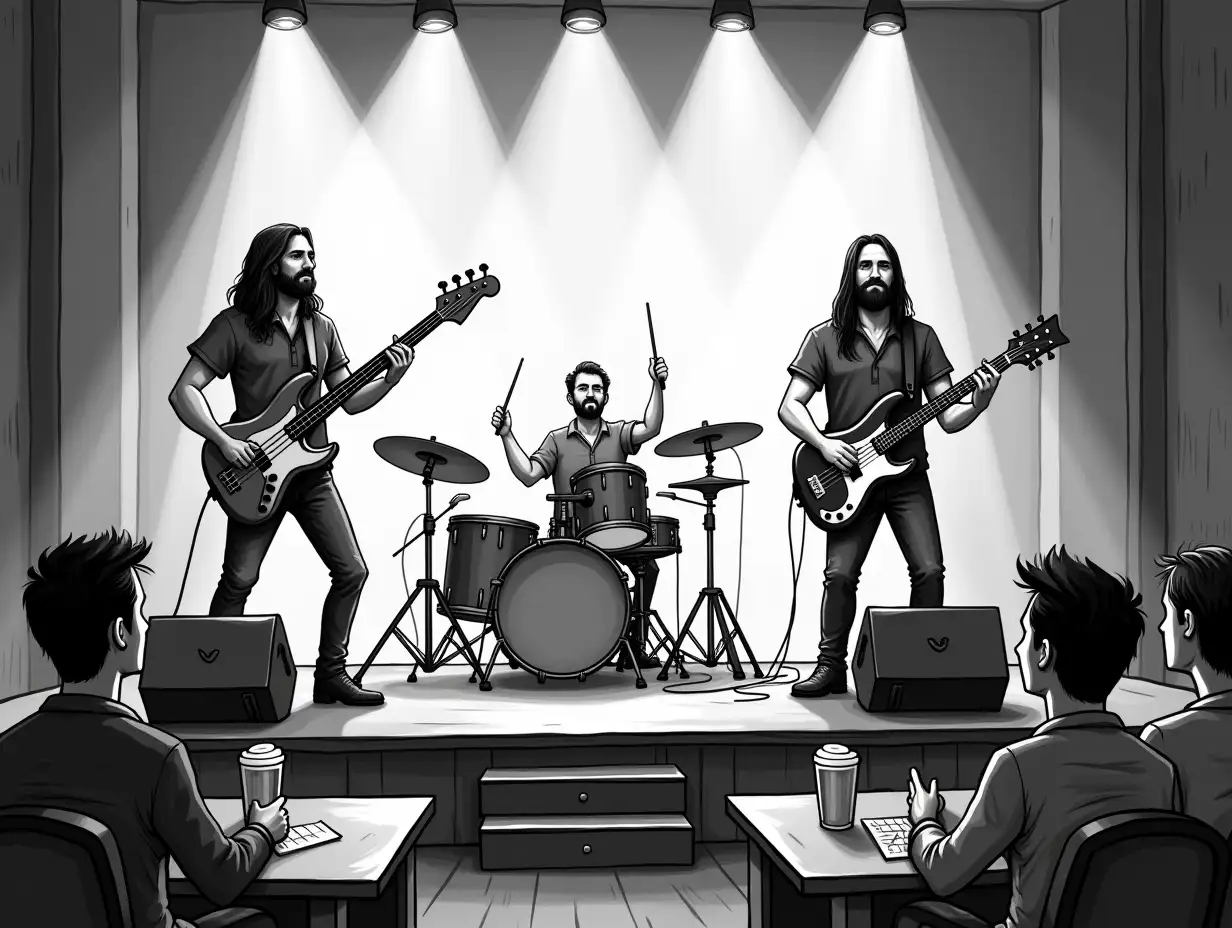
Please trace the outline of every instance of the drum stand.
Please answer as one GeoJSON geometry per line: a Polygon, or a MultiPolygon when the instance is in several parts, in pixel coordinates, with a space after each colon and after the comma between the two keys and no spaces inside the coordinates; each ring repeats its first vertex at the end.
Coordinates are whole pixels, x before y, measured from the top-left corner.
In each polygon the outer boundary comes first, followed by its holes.
{"type": "MultiPolygon", "coordinates": [[[[742,680],[746,676],[736,651],[734,637],[738,637],[746,652],[756,678],[761,679],[764,675],[749,645],[723,590],[714,583],[714,563],[715,499],[722,490],[747,483],[746,481],[713,476],[714,453],[710,440],[706,439],[704,443],[707,461],[705,478],[668,485],[674,488],[700,491],[705,503],[682,499],[678,501],[704,506],[706,510],[703,525],[707,538],[707,585],[699,592],[698,597],[657,679],[666,681],[671,664],[679,661],[683,643],[703,603],[707,605],[707,647],[702,655],[687,655],[689,659],[710,668],[718,666],[720,655],[725,655],[736,680],[742,680]],[[716,620],[721,631],[722,645],[716,648],[715,635],[716,620]],[[726,618],[730,616],[730,630],[726,618]]],[[[681,668],[680,677],[687,677],[687,673],[681,668]]]]}
{"type": "Polygon", "coordinates": [[[353,680],[358,684],[390,636],[394,635],[415,660],[406,682],[417,682],[417,670],[430,674],[453,658],[462,653],[476,675],[480,672],[480,665],[466,634],[442,593],[439,583],[432,576],[433,537],[435,532],[436,517],[432,515],[432,472],[437,458],[428,459],[423,471],[423,481],[425,489],[424,527],[422,533],[424,537],[425,574],[381,637],[353,680]],[[422,592],[424,596],[424,648],[418,648],[397,626],[422,592]],[[432,601],[434,597],[451,625],[451,629],[434,649],[432,643],[432,601]],[[445,648],[450,645],[455,635],[462,644],[454,646],[454,650],[442,657],[445,648]]]}
{"type": "MultiPolygon", "coordinates": [[[[652,656],[662,649],[671,648],[673,641],[670,631],[656,610],[646,608],[645,599],[644,578],[646,571],[645,558],[634,559],[632,550],[627,557],[629,567],[634,573],[635,579],[631,628],[639,646],[648,645],[650,634],[656,639],[655,646],[646,653],[652,656]],[[649,619],[652,615],[660,627],[656,628],[649,619]]],[[[629,665],[629,658],[622,654],[616,665],[616,671],[623,672],[629,665]]],[[[688,674],[683,665],[683,653],[677,653],[677,665],[680,676],[687,678],[688,674]]],[[[700,644],[691,633],[689,636],[700,649],[700,644]]],[[[635,654],[639,648],[631,648],[635,654]]]]}

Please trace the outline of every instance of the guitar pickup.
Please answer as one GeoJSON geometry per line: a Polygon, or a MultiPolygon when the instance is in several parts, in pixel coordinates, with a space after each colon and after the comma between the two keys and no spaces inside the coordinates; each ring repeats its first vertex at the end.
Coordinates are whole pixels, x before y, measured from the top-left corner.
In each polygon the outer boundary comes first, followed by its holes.
{"type": "Polygon", "coordinates": [[[815,497],[819,499],[824,496],[824,490],[818,475],[813,475],[808,478],[808,483],[815,497]]]}

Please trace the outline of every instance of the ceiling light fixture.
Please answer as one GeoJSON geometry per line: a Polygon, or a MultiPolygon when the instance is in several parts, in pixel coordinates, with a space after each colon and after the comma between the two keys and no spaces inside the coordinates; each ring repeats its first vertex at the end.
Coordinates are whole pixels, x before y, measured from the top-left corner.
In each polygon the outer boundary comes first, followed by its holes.
{"type": "Polygon", "coordinates": [[[752,6],[750,0],[715,0],[712,10],[710,22],[712,28],[720,31],[737,32],[752,30],[755,26],[752,6]]]}
{"type": "Polygon", "coordinates": [[[906,28],[906,19],[903,3],[899,0],[869,0],[864,19],[864,29],[876,35],[883,36],[898,34],[906,28]]]}
{"type": "Polygon", "coordinates": [[[565,0],[562,5],[561,24],[571,32],[580,33],[594,33],[599,31],[606,25],[606,16],[601,0],[565,0]]]}
{"type": "Polygon", "coordinates": [[[419,0],[416,4],[413,25],[416,30],[426,33],[443,33],[456,27],[458,22],[456,12],[451,0],[419,0]]]}
{"type": "Polygon", "coordinates": [[[298,29],[307,23],[306,0],[265,0],[262,16],[263,22],[267,27],[284,31],[298,29]]]}

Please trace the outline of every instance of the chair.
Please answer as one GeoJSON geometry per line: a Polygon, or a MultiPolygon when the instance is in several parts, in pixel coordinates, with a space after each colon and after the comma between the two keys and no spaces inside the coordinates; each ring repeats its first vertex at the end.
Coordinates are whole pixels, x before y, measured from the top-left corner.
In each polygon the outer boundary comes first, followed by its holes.
{"type": "MultiPolygon", "coordinates": [[[[60,809],[29,806],[0,808],[0,895],[7,925],[71,925],[83,928],[132,928],[133,924],[121,856],[114,837],[106,826],[89,816],[60,809]]],[[[234,907],[217,911],[193,922],[199,928],[277,928],[270,916],[255,909],[234,907]]]]}
{"type": "MultiPolygon", "coordinates": [[[[1205,823],[1180,813],[1153,810],[1126,812],[1099,818],[1077,830],[1066,842],[1052,880],[1041,928],[1129,928],[1163,926],[1170,928],[1218,928],[1229,878],[1229,847],[1227,839],[1205,823]]],[[[984,919],[949,903],[932,900],[908,904],[896,914],[895,928],[992,928],[984,919]]]]}

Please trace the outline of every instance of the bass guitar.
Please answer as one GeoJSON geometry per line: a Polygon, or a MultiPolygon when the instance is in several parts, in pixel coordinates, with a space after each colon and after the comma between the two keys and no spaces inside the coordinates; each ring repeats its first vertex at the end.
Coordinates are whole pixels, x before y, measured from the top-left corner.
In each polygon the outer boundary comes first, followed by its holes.
{"type": "MultiPolygon", "coordinates": [[[[317,375],[309,370],[288,379],[263,412],[253,419],[223,425],[222,430],[233,439],[255,443],[261,449],[248,467],[229,464],[213,441],[206,441],[202,450],[202,469],[216,499],[230,518],[254,526],[269,519],[283,498],[287,484],[300,471],[328,464],[340,450],[335,442],[318,449],[307,444],[306,436],[361,388],[389,368],[384,350],[311,405],[303,406],[304,394],[317,375]]],[[[443,293],[435,298],[435,310],[396,341],[413,348],[446,320],[462,325],[480,299],[496,296],[500,289],[500,280],[487,274],[488,266],[480,263],[481,278],[475,279],[473,270],[466,270],[466,284],[458,274],[451,277],[456,287],[449,291],[444,280],[438,284],[443,293]]]]}
{"type": "MultiPolygon", "coordinates": [[[[901,392],[889,393],[877,401],[857,424],[843,431],[825,433],[827,438],[843,441],[855,448],[858,464],[846,473],[827,461],[817,449],[802,441],[793,455],[793,492],[813,524],[825,532],[843,526],[859,516],[869,493],[883,481],[903,475],[915,465],[915,459],[896,464],[886,458],[886,452],[907,436],[974,391],[976,387],[975,377],[971,374],[896,425],[886,425],[891,411],[906,395],[901,392]]],[[[1015,329],[1006,351],[988,363],[1001,374],[1013,365],[1020,364],[1033,371],[1045,358],[1054,359],[1053,351],[1070,341],[1059,328],[1058,315],[1045,320],[1039,316],[1035,327],[1027,323],[1024,334],[1015,329]]]]}

